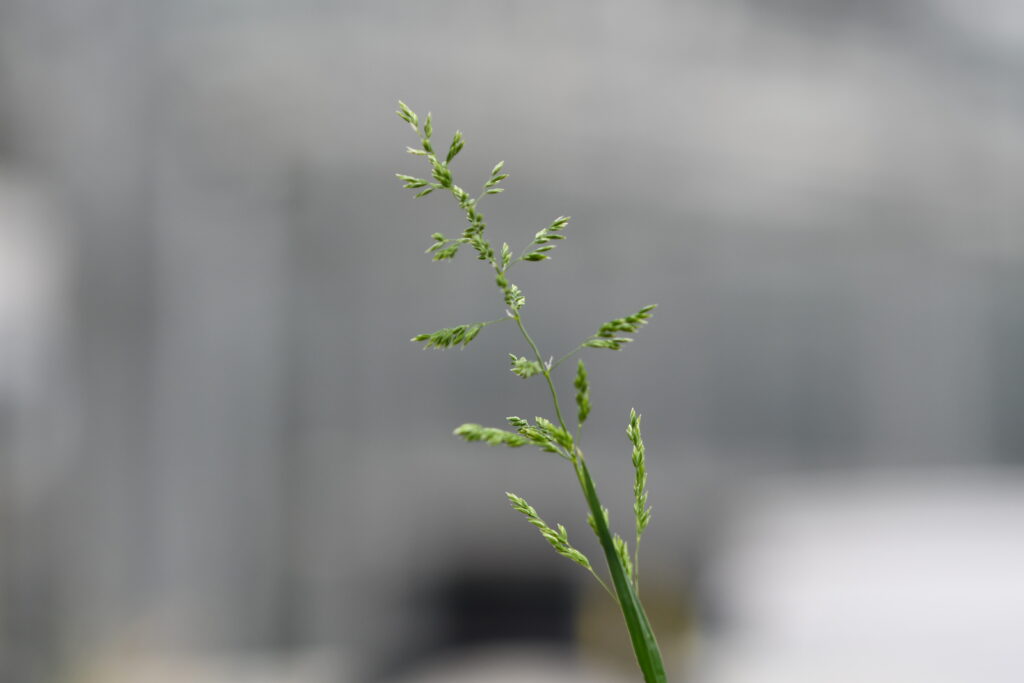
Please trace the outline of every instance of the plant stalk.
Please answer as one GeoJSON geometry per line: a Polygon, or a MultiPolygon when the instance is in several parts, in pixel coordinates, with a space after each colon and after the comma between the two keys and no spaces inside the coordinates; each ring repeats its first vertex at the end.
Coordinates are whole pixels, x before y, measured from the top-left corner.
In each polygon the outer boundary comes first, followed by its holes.
{"type": "MultiPolygon", "coordinates": [[[[638,665],[643,674],[645,683],[668,683],[660,651],[651,626],[634,587],[628,576],[615,547],[596,488],[585,462],[584,453],[575,445],[571,454],[574,468],[593,520],[596,533],[605,556],[618,602],[624,618],[638,665]]],[[[518,311],[513,317],[540,364],[551,394],[556,415],[562,428],[569,432],[562,416],[558,396],[550,372],[536,344],[527,332],[518,311]]]]}

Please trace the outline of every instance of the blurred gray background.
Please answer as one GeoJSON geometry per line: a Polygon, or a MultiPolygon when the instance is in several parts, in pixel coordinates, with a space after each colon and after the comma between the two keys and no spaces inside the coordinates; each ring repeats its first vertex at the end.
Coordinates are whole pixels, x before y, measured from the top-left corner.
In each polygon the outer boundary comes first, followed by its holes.
{"type": "MultiPolygon", "coordinates": [[[[3,0],[0,4],[0,681],[413,681],[426,663],[513,642],[547,647],[558,666],[618,670],[600,660],[625,634],[577,569],[554,555],[504,503],[506,489],[525,495],[548,520],[565,522],[583,549],[596,554],[569,468],[539,453],[467,447],[449,434],[462,421],[499,425],[506,414],[546,414],[545,386],[507,373],[507,352],[527,353],[511,326],[488,327],[465,351],[427,352],[407,340],[418,331],[500,317],[504,307],[487,271],[469,255],[438,265],[422,254],[431,233],[461,230],[458,207],[437,195],[414,202],[392,173],[425,174],[423,161],[402,151],[415,139],[393,112],[399,97],[434,120],[439,141],[463,129],[469,142],[455,165],[456,183],[476,188],[497,160],[506,160],[506,194],[485,200],[492,240],[520,247],[559,214],[574,216],[551,262],[520,266],[528,321],[544,353],[559,356],[605,321],[657,301],[656,318],[624,352],[588,352],[594,407],[584,444],[615,522],[629,530],[631,471],[624,428],[632,405],[643,413],[655,519],[644,543],[643,571],[673,670],[697,680],[760,680],[696,665],[740,627],[744,606],[726,604],[758,578],[713,570],[767,485],[795,519],[829,519],[790,557],[835,592],[851,585],[814,560],[845,542],[844,524],[863,524],[858,558],[888,577],[870,542],[894,517],[861,520],[862,511],[931,509],[952,514],[999,498],[955,529],[928,514],[893,546],[946,548],[904,575],[910,583],[941,568],[994,628],[971,567],[1022,568],[1020,464],[1024,461],[1024,230],[1024,8],[1010,0],[746,0],[509,2],[3,0]],[[957,542],[994,528],[991,545],[959,552],[957,542]]],[[[990,598],[1010,627],[1024,623],[1018,579],[990,598]]],[[[837,637],[835,647],[857,649],[877,622],[837,637]]]]}

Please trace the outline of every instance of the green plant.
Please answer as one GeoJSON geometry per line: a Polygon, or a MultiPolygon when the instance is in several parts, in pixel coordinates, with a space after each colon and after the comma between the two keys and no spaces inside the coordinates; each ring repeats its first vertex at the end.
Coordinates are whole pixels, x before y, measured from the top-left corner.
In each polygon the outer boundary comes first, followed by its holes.
{"type": "Polygon", "coordinates": [[[475,198],[454,182],[450,164],[465,145],[461,131],[456,131],[444,157],[434,150],[431,114],[422,121],[404,102],[399,102],[398,116],[409,124],[419,139],[420,147],[407,147],[409,154],[425,157],[430,166],[430,179],[396,173],[406,188],[416,190],[417,199],[440,189],[452,195],[465,215],[468,225],[458,237],[432,234],[433,243],[427,250],[436,262],[451,259],[466,245],[494,270],[496,285],[503,295],[506,318],[446,328],[413,337],[412,341],[424,343],[424,348],[445,349],[469,344],[485,327],[506,320],[514,320],[533,357],[510,355],[510,371],[523,378],[542,376],[550,392],[556,421],[537,416],[532,423],[520,417],[506,418],[511,430],[463,423],[453,432],[467,441],[514,447],[533,445],[544,451],[557,455],[572,464],[589,510],[588,522],[600,542],[608,566],[612,589],[603,581],[586,556],[570,544],[565,526],[550,527],[524,498],[507,492],[511,505],[536,527],[556,552],[586,568],[620,605],[639,666],[647,683],[665,682],[666,676],[657,642],[638,596],[638,554],[640,539],[652,516],[647,501],[645,451],[640,432],[640,416],[632,410],[626,434],[633,448],[635,540],[631,557],[627,541],[610,531],[608,510],[601,503],[579,442],[582,429],[590,411],[590,389],[584,361],[578,360],[574,382],[577,409],[575,434],[564,418],[552,373],[564,362],[585,348],[618,350],[633,339],[626,337],[647,323],[655,306],[645,306],[634,314],[602,324],[597,331],[560,359],[546,361],[524,325],[522,310],[526,300],[520,288],[508,279],[509,270],[520,262],[536,262],[548,260],[570,219],[563,215],[535,234],[533,240],[517,257],[506,242],[496,251],[484,236],[486,222],[478,207],[484,196],[503,192],[500,183],[509,176],[503,172],[504,161],[497,164],[475,198]]]}

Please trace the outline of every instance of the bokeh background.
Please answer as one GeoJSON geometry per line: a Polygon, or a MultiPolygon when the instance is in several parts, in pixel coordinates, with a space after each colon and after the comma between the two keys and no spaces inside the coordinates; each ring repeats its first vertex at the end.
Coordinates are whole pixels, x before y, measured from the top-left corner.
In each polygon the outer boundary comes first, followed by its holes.
{"type": "Polygon", "coordinates": [[[469,141],[455,166],[457,182],[475,188],[499,159],[506,159],[507,191],[485,203],[493,239],[520,247],[559,214],[574,216],[551,262],[521,266],[527,320],[545,353],[558,356],[606,321],[657,301],[657,317],[625,351],[587,353],[595,407],[583,443],[618,528],[629,531],[632,475],[624,430],[630,406],[643,412],[654,519],[643,544],[643,589],[675,680],[708,683],[1024,680],[1018,641],[1024,629],[1024,191],[1024,7],[1011,0],[658,0],[616,1],[4,0],[0,5],[0,680],[10,683],[636,681],[615,607],[507,508],[503,491],[516,490],[596,557],[572,474],[557,458],[457,443],[449,431],[465,420],[498,425],[506,414],[546,414],[544,386],[507,373],[507,352],[526,353],[512,326],[489,327],[465,351],[428,352],[407,341],[414,333],[503,315],[490,275],[471,257],[436,265],[423,255],[431,233],[461,229],[457,207],[437,195],[414,202],[392,173],[424,174],[409,128],[392,114],[399,98],[434,118],[439,141],[461,128],[469,141]]]}

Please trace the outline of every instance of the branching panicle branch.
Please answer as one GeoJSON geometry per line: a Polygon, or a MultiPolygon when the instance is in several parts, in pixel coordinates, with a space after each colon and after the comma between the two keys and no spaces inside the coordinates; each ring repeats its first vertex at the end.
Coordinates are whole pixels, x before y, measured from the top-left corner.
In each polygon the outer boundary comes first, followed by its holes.
{"type": "MultiPolygon", "coordinates": [[[[506,241],[497,252],[484,236],[487,224],[478,206],[484,197],[504,192],[504,161],[495,165],[476,198],[456,183],[450,165],[466,145],[462,132],[456,130],[442,159],[433,148],[433,119],[429,113],[421,124],[418,114],[401,101],[397,115],[408,123],[419,139],[419,147],[406,148],[411,155],[425,158],[430,167],[429,179],[396,173],[405,188],[415,190],[417,199],[442,189],[452,196],[465,217],[466,226],[456,238],[435,232],[426,251],[436,261],[452,260],[466,244],[491,267],[505,307],[506,319],[514,320],[532,356],[509,354],[510,370],[522,379],[543,376],[551,397],[555,420],[537,416],[532,423],[520,417],[506,418],[513,431],[470,423],[461,425],[453,432],[467,441],[514,447],[530,445],[571,462],[589,511],[588,522],[597,537],[606,560],[612,588],[597,574],[589,559],[569,543],[567,530],[562,524],[550,527],[524,499],[512,493],[506,494],[513,508],[525,516],[557,553],[586,568],[619,604],[645,683],[664,683],[666,679],[659,648],[637,594],[639,540],[651,517],[647,501],[644,447],[639,432],[639,416],[632,411],[627,433],[633,446],[634,484],[634,507],[636,539],[632,558],[626,540],[610,531],[609,511],[601,503],[578,441],[578,435],[591,410],[589,377],[581,359],[574,379],[577,435],[573,435],[564,418],[553,374],[561,363],[585,348],[618,350],[633,339],[622,335],[636,333],[650,318],[654,305],[642,307],[637,313],[605,323],[596,332],[558,360],[544,357],[527,330],[521,314],[527,300],[519,287],[508,279],[508,272],[516,263],[548,261],[570,219],[562,215],[534,235],[532,242],[517,256],[506,241]]],[[[445,349],[463,347],[496,320],[442,329],[414,336],[412,341],[425,342],[425,348],[445,349]]]]}

